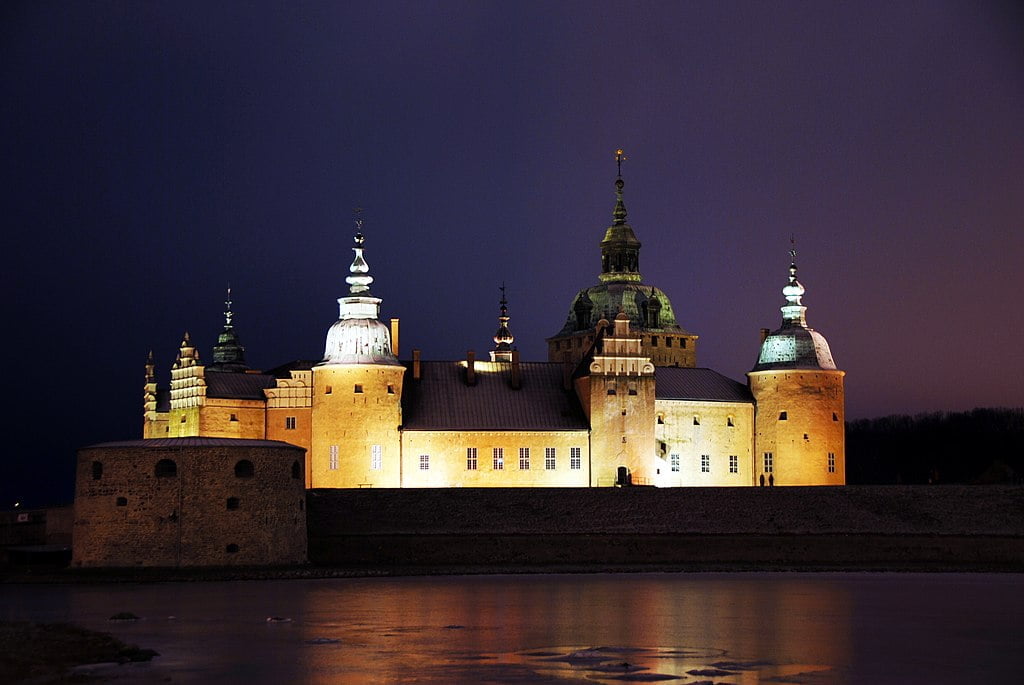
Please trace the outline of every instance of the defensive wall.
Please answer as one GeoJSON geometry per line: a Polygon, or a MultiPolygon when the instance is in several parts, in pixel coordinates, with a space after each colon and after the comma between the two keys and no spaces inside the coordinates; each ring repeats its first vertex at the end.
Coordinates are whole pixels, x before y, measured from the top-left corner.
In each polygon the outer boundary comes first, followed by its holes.
{"type": "Polygon", "coordinates": [[[315,565],[386,572],[671,570],[676,569],[809,569],[1024,570],[1024,486],[848,486],[844,487],[709,488],[661,489],[639,487],[587,489],[556,488],[524,489],[312,490],[308,492],[309,555],[315,565]]]}

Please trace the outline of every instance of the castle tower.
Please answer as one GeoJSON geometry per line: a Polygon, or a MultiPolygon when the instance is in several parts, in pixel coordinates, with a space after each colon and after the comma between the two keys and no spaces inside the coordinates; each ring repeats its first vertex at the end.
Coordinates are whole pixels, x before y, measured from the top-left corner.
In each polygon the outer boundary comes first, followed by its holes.
{"type": "Polygon", "coordinates": [[[755,474],[774,485],[845,485],[844,371],[837,370],[827,342],[821,334],[806,325],[806,308],[800,300],[806,291],[797,279],[796,252],[792,250],[788,281],[783,290],[787,304],[781,308],[783,319],[781,328],[764,337],[757,364],[748,374],[749,386],[756,402],[755,417],[755,474]]]}
{"type": "Polygon", "coordinates": [[[389,328],[378,319],[381,300],[370,293],[370,284],[374,282],[364,257],[362,222],[357,220],[358,231],[355,237],[354,257],[347,280],[350,295],[339,298],[339,319],[328,330],[324,360],[313,368],[312,424],[317,427],[312,436],[310,476],[311,487],[401,487],[401,478],[399,426],[402,422],[401,398],[404,369],[393,354],[389,328]]]}
{"type": "Polygon", "coordinates": [[[143,438],[161,438],[167,435],[167,413],[158,411],[159,399],[159,391],[155,373],[155,367],[152,349],[148,354],[145,366],[144,409],[143,438]]]}
{"type": "Polygon", "coordinates": [[[178,354],[171,370],[170,397],[170,409],[166,435],[160,437],[187,437],[200,435],[200,408],[205,404],[206,388],[204,377],[204,368],[200,363],[199,350],[193,345],[190,334],[186,331],[180,344],[178,354]]]}
{"type": "Polygon", "coordinates": [[[611,327],[606,320],[599,321],[596,332],[597,345],[586,375],[576,380],[577,391],[589,419],[591,430],[591,463],[590,486],[653,484],[656,471],[655,431],[655,389],[654,366],[642,349],[642,335],[630,331],[630,318],[620,311],[611,327]]]}
{"type": "Polygon", "coordinates": [[[612,225],[607,228],[600,244],[601,258],[601,271],[598,284],[579,291],[573,300],[564,327],[554,336],[547,339],[549,361],[577,362],[586,356],[595,339],[594,330],[599,319],[609,320],[621,311],[627,315],[632,331],[639,336],[642,351],[657,366],[692,367],[696,366],[696,335],[690,334],[677,324],[674,311],[668,297],[656,287],[644,285],[639,269],[639,256],[641,245],[629,223],[623,196],[624,182],[621,175],[621,164],[625,159],[622,150],[616,150],[618,172],[612,225]]]}
{"type": "Polygon", "coordinates": [[[508,314],[507,302],[504,283],[500,288],[502,295],[500,305],[499,326],[493,338],[496,347],[490,353],[490,360],[493,362],[497,361],[512,362],[512,357],[514,337],[511,332],[508,325],[510,318],[508,314]]]}
{"type": "Polygon", "coordinates": [[[241,344],[233,324],[234,315],[232,311],[231,288],[227,287],[226,309],[224,313],[225,321],[223,329],[218,336],[218,342],[213,348],[213,355],[214,363],[206,367],[208,371],[237,372],[245,372],[248,368],[245,362],[245,349],[241,344]]]}

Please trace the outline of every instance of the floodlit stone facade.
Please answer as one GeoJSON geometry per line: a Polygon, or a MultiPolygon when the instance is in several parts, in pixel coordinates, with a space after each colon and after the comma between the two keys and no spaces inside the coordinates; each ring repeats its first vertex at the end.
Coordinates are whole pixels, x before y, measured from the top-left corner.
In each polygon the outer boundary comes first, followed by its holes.
{"type": "Polygon", "coordinates": [[[73,567],[92,567],[276,565],[305,563],[307,554],[304,469],[304,450],[282,442],[209,438],[171,438],[101,444],[81,449],[78,454],[73,529],[73,567]]]}
{"type": "Polygon", "coordinates": [[[836,369],[826,339],[807,325],[793,251],[780,329],[764,333],[757,362],[744,385],[696,364],[696,335],[683,328],[665,291],[644,283],[639,270],[640,243],[627,221],[621,176],[617,180],[613,222],[602,239],[600,283],[577,292],[562,330],[548,340],[549,362],[520,362],[503,291],[495,346],[486,362],[469,353],[465,359],[448,362],[422,361],[415,349],[410,360],[398,361],[397,318],[389,326],[379,320],[381,300],[373,296],[360,225],[347,282],[350,292],[339,299],[339,318],[327,332],[324,358],[314,361],[297,361],[262,373],[248,368],[232,322],[230,298],[212,364],[204,367],[188,333],[182,340],[167,389],[157,385],[152,357],[147,363],[144,405],[144,438],[200,436],[283,441],[308,450],[301,481],[310,488],[528,487],[838,485],[845,483],[843,371],[836,369]]]}

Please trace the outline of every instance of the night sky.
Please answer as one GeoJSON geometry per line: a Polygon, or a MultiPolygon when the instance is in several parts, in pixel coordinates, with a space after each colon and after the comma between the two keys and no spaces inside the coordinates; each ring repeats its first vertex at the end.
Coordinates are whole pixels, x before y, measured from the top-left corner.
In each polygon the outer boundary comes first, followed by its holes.
{"type": "Polygon", "coordinates": [[[0,508],[70,501],[76,447],[141,436],[144,357],[152,348],[163,383],[186,329],[210,362],[230,282],[238,331],[254,368],[320,357],[352,257],[353,207],[364,207],[366,248],[384,318],[401,317],[402,358],[419,347],[425,359],[451,359],[491,349],[501,282],[508,286],[512,330],[524,360],[546,360],[545,338],[561,329],[577,289],[598,282],[600,242],[613,210],[616,147],[627,151],[623,172],[629,220],[642,243],[641,272],[669,295],[682,327],[699,335],[698,363],[741,381],[756,360],[760,327],[778,327],[791,235],[795,235],[809,324],[825,335],[846,378],[848,418],[1024,404],[1024,45],[1022,12],[1012,2],[602,2],[216,3],[212,2],[5,2],[0,10],[0,164],[4,245],[4,352],[7,434],[0,469],[0,508]]]}

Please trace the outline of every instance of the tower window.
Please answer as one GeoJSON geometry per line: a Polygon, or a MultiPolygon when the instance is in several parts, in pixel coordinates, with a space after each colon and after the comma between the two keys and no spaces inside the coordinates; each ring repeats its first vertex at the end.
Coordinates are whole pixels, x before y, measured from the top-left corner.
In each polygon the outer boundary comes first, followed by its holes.
{"type": "Polygon", "coordinates": [[[477,470],[478,466],[478,450],[474,447],[466,448],[466,466],[467,470],[477,470]]]}
{"type": "Polygon", "coordinates": [[[226,545],[226,553],[233,554],[237,553],[239,550],[239,546],[234,543],[230,543],[226,545]]]}
{"type": "Polygon", "coordinates": [[[832,415],[832,419],[834,422],[838,422],[839,419],[837,413],[833,412],[832,415]]]}
{"type": "Polygon", "coordinates": [[[701,473],[710,473],[710,455],[703,454],[705,455],[701,455],[701,473]]]}
{"type": "Polygon", "coordinates": [[[698,426],[700,425],[700,417],[696,414],[693,418],[693,425],[698,426]]]}
{"type": "Polygon", "coordinates": [[[235,510],[239,509],[240,503],[239,498],[235,497],[229,497],[226,501],[226,510],[235,510]]]}
{"type": "Polygon", "coordinates": [[[670,454],[670,464],[671,472],[680,472],[680,455],[676,453],[670,454]]]}
{"type": "Polygon", "coordinates": [[[773,452],[763,452],[763,471],[766,473],[773,473],[773,452]]]}
{"type": "Polygon", "coordinates": [[[628,395],[632,396],[636,396],[637,394],[637,389],[635,384],[631,383],[629,386],[628,391],[628,395]]]}
{"type": "Polygon", "coordinates": [[[172,460],[168,459],[163,459],[158,461],[155,467],[154,473],[156,478],[167,478],[176,477],[177,473],[176,463],[172,460]]]}
{"type": "Polygon", "coordinates": [[[127,506],[127,498],[125,497],[118,497],[116,500],[116,506],[119,507],[123,507],[127,506]]]}
{"type": "Polygon", "coordinates": [[[654,347],[658,347],[658,336],[651,336],[651,346],[654,347]]]}
{"type": "Polygon", "coordinates": [[[292,430],[296,429],[296,417],[290,416],[285,418],[285,430],[292,430]]]}
{"type": "Polygon", "coordinates": [[[733,427],[735,426],[733,417],[729,416],[727,419],[727,426],[729,427],[733,427]]]}
{"type": "Polygon", "coordinates": [[[581,448],[577,447],[570,447],[570,470],[581,470],[581,448]]]}
{"type": "Polygon", "coordinates": [[[520,447],[519,450],[519,466],[520,470],[530,470],[530,447],[520,447]]]}
{"type": "Polygon", "coordinates": [[[395,389],[393,384],[388,384],[387,387],[387,393],[390,394],[395,394],[395,389]]]}
{"type": "Polygon", "coordinates": [[[612,396],[616,395],[616,389],[613,387],[609,387],[607,390],[607,395],[612,396]]]}
{"type": "Polygon", "coordinates": [[[382,446],[378,444],[371,445],[371,470],[382,470],[382,446]]]}
{"type": "Polygon", "coordinates": [[[98,461],[93,461],[91,466],[92,480],[98,480],[102,479],[103,473],[103,463],[98,461]]]}
{"type": "Polygon", "coordinates": [[[665,421],[664,422],[664,417],[662,414],[658,414],[656,418],[656,423],[659,425],[664,425],[665,421]]]}
{"type": "Polygon", "coordinates": [[[497,447],[493,449],[492,453],[493,461],[493,470],[503,470],[504,466],[503,448],[497,447]]]}
{"type": "Polygon", "coordinates": [[[248,460],[241,460],[236,463],[234,470],[235,476],[239,478],[251,478],[254,474],[254,465],[252,461],[248,460]]]}
{"type": "Polygon", "coordinates": [[[729,455],[729,472],[734,474],[738,472],[738,455],[729,455]]]}
{"type": "Polygon", "coordinates": [[[781,411],[779,414],[778,421],[783,421],[788,420],[788,412],[786,411],[781,411]]]}
{"type": "Polygon", "coordinates": [[[325,387],[325,395],[329,395],[332,394],[332,386],[329,385],[325,387]]]}
{"type": "Polygon", "coordinates": [[[687,342],[685,338],[681,338],[679,342],[679,347],[685,349],[687,346],[687,342]]]}
{"type": "Polygon", "coordinates": [[[556,470],[556,448],[551,447],[547,447],[545,450],[545,470],[556,470]]]}
{"type": "Polygon", "coordinates": [[[665,347],[667,348],[671,348],[672,346],[672,342],[673,338],[667,337],[665,339],[665,347]]]}
{"type": "Polygon", "coordinates": [[[230,415],[230,421],[233,422],[237,422],[238,420],[237,415],[233,413],[231,414],[230,415]]]}
{"type": "Polygon", "coordinates": [[[419,457],[419,470],[424,471],[429,470],[430,464],[430,458],[429,454],[420,454],[419,457]]]}
{"type": "Polygon", "coordinates": [[[835,453],[829,452],[827,456],[827,465],[829,473],[835,473],[836,470],[835,453]]]}
{"type": "Polygon", "coordinates": [[[291,468],[291,475],[292,479],[300,479],[300,467],[298,462],[294,461],[291,468]]]}
{"type": "Polygon", "coordinates": [[[331,445],[329,448],[329,470],[337,470],[338,468],[339,454],[338,445],[331,445]]]}
{"type": "Polygon", "coordinates": [[[186,423],[186,416],[182,415],[180,421],[180,423],[186,423]]]}
{"type": "Polygon", "coordinates": [[[354,387],[354,393],[357,394],[362,394],[363,392],[363,386],[360,384],[355,384],[354,387]]]}

